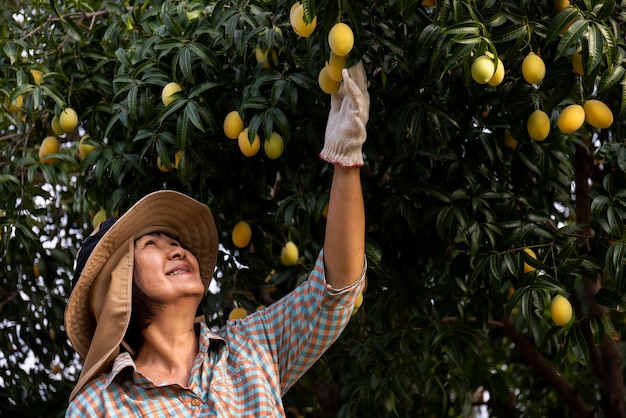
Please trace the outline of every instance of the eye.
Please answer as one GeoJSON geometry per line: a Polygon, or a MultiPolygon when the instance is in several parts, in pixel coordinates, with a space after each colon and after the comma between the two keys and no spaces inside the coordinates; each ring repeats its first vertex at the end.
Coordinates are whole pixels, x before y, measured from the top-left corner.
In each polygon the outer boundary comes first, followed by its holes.
{"type": "Polygon", "coordinates": [[[144,240],[144,245],[142,246],[146,247],[151,245],[155,245],[155,241],[150,239],[145,241],[144,240]]]}

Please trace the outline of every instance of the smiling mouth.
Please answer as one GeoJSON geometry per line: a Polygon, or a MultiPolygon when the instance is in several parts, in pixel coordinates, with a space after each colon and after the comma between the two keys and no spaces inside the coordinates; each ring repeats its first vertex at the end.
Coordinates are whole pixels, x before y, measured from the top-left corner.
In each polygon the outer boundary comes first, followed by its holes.
{"type": "Polygon", "coordinates": [[[174,276],[183,273],[188,273],[189,271],[190,270],[182,269],[178,269],[166,274],[169,276],[174,276]]]}

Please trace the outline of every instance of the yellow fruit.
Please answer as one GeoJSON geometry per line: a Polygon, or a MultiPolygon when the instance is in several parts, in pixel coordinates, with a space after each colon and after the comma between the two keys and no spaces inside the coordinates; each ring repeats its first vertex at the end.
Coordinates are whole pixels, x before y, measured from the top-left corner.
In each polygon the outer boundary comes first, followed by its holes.
{"type": "Polygon", "coordinates": [[[355,301],[355,303],[353,307],[351,315],[355,315],[358,310],[362,305],[363,301],[363,293],[360,293],[355,301]]]}
{"type": "Polygon", "coordinates": [[[35,69],[31,69],[30,72],[33,78],[34,84],[36,85],[40,85],[41,77],[43,76],[43,72],[39,70],[35,69]]]}
{"type": "Polygon", "coordinates": [[[613,114],[609,107],[601,101],[596,99],[590,99],[585,102],[583,106],[587,123],[596,128],[601,129],[605,129],[611,126],[613,122],[613,114]]]}
{"type": "Polygon", "coordinates": [[[423,0],[422,3],[425,7],[434,7],[436,4],[436,0],[423,0]]]}
{"type": "Polygon", "coordinates": [[[540,110],[534,110],[529,117],[527,123],[527,129],[529,136],[533,139],[538,141],[542,141],[548,136],[550,129],[550,120],[547,114],[540,110]]]}
{"type": "Polygon", "coordinates": [[[264,69],[268,69],[270,68],[270,64],[268,58],[268,50],[264,51],[259,47],[256,47],[254,50],[257,63],[263,63],[262,68],[264,69]]]}
{"type": "Polygon", "coordinates": [[[192,11],[188,11],[186,12],[186,16],[189,21],[192,21],[196,19],[200,16],[201,12],[200,10],[196,10],[192,11]]]}
{"type": "Polygon", "coordinates": [[[514,150],[516,149],[518,145],[518,141],[513,137],[508,129],[505,131],[504,138],[504,143],[505,147],[514,150]]]}
{"type": "Polygon", "coordinates": [[[94,216],[92,220],[92,225],[94,229],[103,221],[107,218],[107,214],[105,209],[100,209],[94,216]]]}
{"type": "MultiPolygon", "coordinates": [[[[525,274],[526,273],[531,272],[536,270],[535,267],[532,266],[524,262],[523,269],[525,274]]],[[[531,249],[529,248],[524,248],[524,252],[525,252],[534,259],[537,259],[536,253],[531,249]]]]}
{"type": "Polygon", "coordinates": [[[578,130],[583,124],[585,120],[585,112],[584,108],[580,105],[576,104],[572,104],[563,109],[560,114],[557,121],[557,125],[560,130],[564,133],[572,133],[578,130]]]}
{"type": "Polygon", "coordinates": [[[514,295],[515,291],[515,289],[513,285],[511,285],[508,289],[507,294],[507,298],[509,299],[514,295]]]}
{"type": "Polygon", "coordinates": [[[295,10],[302,4],[298,1],[299,2],[296,2],[291,6],[289,15],[290,21],[290,22],[292,21],[295,10]]]}
{"type": "Polygon", "coordinates": [[[55,115],[52,119],[51,124],[51,128],[54,134],[56,135],[60,135],[64,134],[64,132],[61,127],[59,123],[59,118],[56,116],[55,115]]]}
{"type": "Polygon", "coordinates": [[[58,139],[54,136],[46,136],[42,142],[39,149],[39,158],[42,163],[46,163],[50,164],[54,163],[58,159],[51,157],[53,158],[45,158],[46,155],[58,153],[60,148],[60,143],[58,139]]]}
{"type": "Polygon", "coordinates": [[[223,127],[224,132],[227,137],[231,139],[237,139],[240,134],[244,128],[244,123],[238,111],[234,110],[227,114],[224,120],[223,127]]]}
{"type": "Polygon", "coordinates": [[[323,210],[322,215],[323,215],[325,219],[326,218],[328,217],[329,203],[326,203],[326,204],[323,210]]]}
{"type": "Polygon", "coordinates": [[[174,168],[178,168],[180,161],[184,155],[184,150],[180,150],[175,153],[175,157],[174,168]]]}
{"type": "Polygon", "coordinates": [[[21,108],[23,104],[23,98],[20,94],[20,96],[15,97],[10,103],[8,97],[5,102],[5,106],[8,112],[13,113],[15,113],[22,109],[21,108]]]}
{"type": "Polygon", "coordinates": [[[492,86],[498,86],[503,81],[505,74],[505,70],[503,62],[498,57],[497,62],[497,66],[493,75],[490,79],[489,78],[488,84],[492,86]]]}
{"type": "Polygon", "coordinates": [[[279,158],[282,154],[284,150],[284,142],[281,136],[276,132],[272,132],[269,138],[264,141],[264,150],[267,157],[271,159],[275,159],[279,158]]]}
{"type": "Polygon", "coordinates": [[[304,19],[304,7],[300,4],[298,2],[296,7],[295,3],[292,10],[290,13],[290,22],[293,29],[299,36],[304,37],[308,37],[312,34],[315,29],[317,20],[316,16],[313,17],[311,23],[307,24],[304,19]]]}
{"type": "Polygon", "coordinates": [[[171,96],[176,93],[182,91],[182,87],[178,83],[174,82],[170,82],[164,86],[161,96],[163,104],[167,106],[171,103],[177,99],[171,96]]]}
{"type": "Polygon", "coordinates": [[[175,155],[175,161],[170,163],[170,167],[169,168],[165,166],[166,165],[162,163],[161,157],[157,156],[157,166],[160,171],[165,172],[169,172],[172,168],[177,169],[179,164],[180,160],[184,154],[184,150],[179,150],[175,155]]]}
{"type": "Polygon", "coordinates": [[[291,266],[296,264],[298,260],[299,256],[299,252],[297,247],[292,241],[288,241],[281,250],[281,254],[280,256],[282,264],[286,266],[291,266]]]}
{"type": "Polygon", "coordinates": [[[69,107],[62,111],[59,117],[59,125],[62,131],[66,133],[73,132],[78,125],[78,116],[75,110],[69,107]]]}
{"type": "Polygon", "coordinates": [[[350,27],[346,24],[341,22],[335,24],[330,30],[328,36],[328,42],[331,50],[338,56],[346,56],[352,49],[354,45],[354,34],[350,27]]]}
{"type": "Polygon", "coordinates": [[[249,224],[245,221],[239,221],[234,227],[232,231],[232,240],[234,245],[240,248],[244,248],[250,243],[251,237],[252,232],[249,224]]]}
{"type": "Polygon", "coordinates": [[[251,145],[249,141],[248,136],[248,127],[242,131],[238,136],[238,144],[241,151],[246,157],[250,157],[255,155],[259,151],[260,147],[260,139],[258,133],[255,137],[251,145]]]}
{"type": "Polygon", "coordinates": [[[169,172],[170,170],[169,168],[164,165],[160,157],[161,156],[157,156],[157,165],[158,169],[162,172],[169,172]]]}
{"type": "Polygon", "coordinates": [[[564,10],[566,8],[570,6],[570,0],[556,0],[553,8],[554,14],[557,14],[564,10]]]}
{"type": "Polygon", "coordinates": [[[229,320],[234,320],[243,318],[247,316],[247,311],[242,307],[234,307],[229,314],[228,319],[229,320]]]}
{"type": "Polygon", "coordinates": [[[341,85],[341,81],[337,81],[331,78],[327,71],[327,67],[323,67],[320,71],[318,78],[318,83],[322,91],[328,94],[332,94],[336,93],[339,89],[341,85]]]}
{"type": "Polygon", "coordinates": [[[94,145],[88,144],[84,142],[91,136],[89,134],[85,134],[80,140],[79,142],[78,149],[79,157],[83,160],[96,148],[94,145]]]}
{"type": "Polygon", "coordinates": [[[524,59],[522,63],[522,74],[525,80],[530,84],[540,84],[543,80],[545,76],[546,70],[545,65],[543,61],[539,56],[532,52],[530,52],[524,59]]]}
{"type": "Polygon", "coordinates": [[[584,75],[583,63],[582,58],[582,54],[578,53],[574,53],[572,56],[572,67],[574,72],[579,75],[584,75]]]}
{"type": "Polygon", "coordinates": [[[561,326],[565,325],[570,322],[573,312],[571,304],[568,299],[561,295],[556,295],[552,300],[550,304],[550,311],[551,317],[553,321],[556,325],[561,326]]]}
{"type": "Polygon", "coordinates": [[[325,65],[328,76],[334,81],[341,82],[343,78],[342,71],[345,65],[346,61],[346,56],[340,56],[331,51],[329,60],[325,65]]]}
{"type": "Polygon", "coordinates": [[[495,70],[495,66],[492,58],[486,55],[482,55],[474,60],[471,67],[471,75],[475,82],[481,84],[485,84],[493,77],[495,70]]]}

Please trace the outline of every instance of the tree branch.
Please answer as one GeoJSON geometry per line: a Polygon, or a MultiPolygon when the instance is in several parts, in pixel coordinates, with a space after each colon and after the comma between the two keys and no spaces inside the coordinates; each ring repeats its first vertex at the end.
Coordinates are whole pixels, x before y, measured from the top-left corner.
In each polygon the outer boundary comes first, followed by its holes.
{"type": "Polygon", "coordinates": [[[516,331],[511,321],[503,321],[503,329],[508,338],[514,343],[521,355],[526,361],[535,371],[540,376],[558,392],[563,399],[570,407],[575,418],[590,418],[595,416],[594,411],[590,409],[582,399],[575,387],[568,382],[558,371],[552,362],[547,359],[525,335],[516,331]]]}
{"type": "MultiPolygon", "coordinates": [[[[61,21],[67,18],[74,20],[79,20],[92,19],[92,25],[94,18],[110,13],[110,10],[102,10],[94,12],[80,12],[70,13],[65,15],[61,17],[49,17],[45,22],[38,26],[30,32],[25,35],[21,40],[26,40],[40,31],[46,26],[52,23],[61,21]]],[[[91,30],[91,24],[90,27],[91,30]]]]}
{"type": "MultiPolygon", "coordinates": [[[[626,408],[624,399],[626,395],[624,384],[621,358],[617,344],[612,339],[605,335],[604,341],[601,347],[595,346],[588,319],[586,316],[581,322],[581,327],[591,354],[593,367],[602,383],[602,406],[607,416],[618,418],[626,418],[626,408]]],[[[588,179],[592,177],[594,166],[592,156],[591,142],[585,140],[586,148],[577,143],[574,162],[576,189],[576,202],[577,222],[583,225],[583,232],[590,237],[592,233],[591,228],[591,200],[589,194],[588,179]]],[[[593,315],[599,318],[609,314],[608,309],[598,304],[595,300],[595,296],[602,286],[601,278],[594,280],[588,277],[583,277],[583,283],[585,298],[589,305],[589,315],[593,315]]],[[[579,241],[580,246],[589,249],[588,239],[579,241]]]]}
{"type": "MultiPolygon", "coordinates": [[[[487,320],[488,324],[502,329],[509,340],[513,342],[523,358],[533,369],[539,375],[558,392],[574,413],[573,418],[590,418],[594,416],[594,411],[583,401],[575,387],[561,375],[552,362],[546,358],[526,336],[515,329],[511,320],[500,321],[492,320],[487,320]]],[[[442,319],[442,322],[453,322],[458,319],[455,317],[447,317],[442,319]]],[[[477,318],[467,318],[468,321],[475,322],[477,318]]]]}

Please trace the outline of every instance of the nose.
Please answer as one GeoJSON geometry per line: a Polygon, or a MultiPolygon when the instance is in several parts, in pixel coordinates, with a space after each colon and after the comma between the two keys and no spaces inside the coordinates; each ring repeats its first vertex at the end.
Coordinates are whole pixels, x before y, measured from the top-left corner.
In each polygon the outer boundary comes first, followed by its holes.
{"type": "Polygon", "coordinates": [[[168,252],[168,257],[172,259],[183,258],[186,256],[186,251],[183,247],[179,246],[170,246],[170,250],[168,252]]]}

